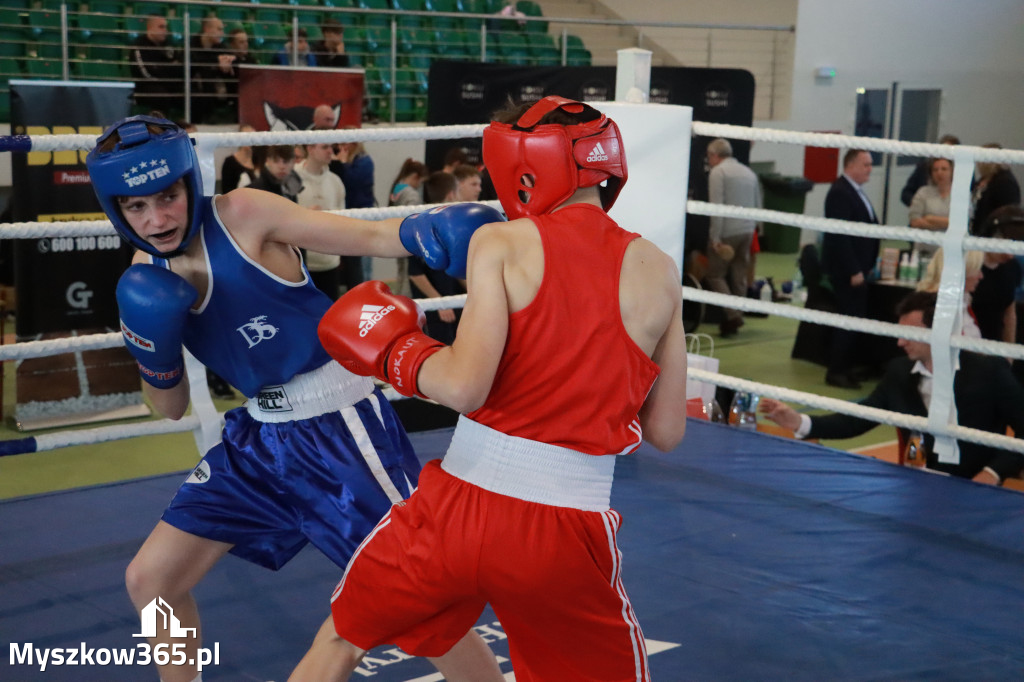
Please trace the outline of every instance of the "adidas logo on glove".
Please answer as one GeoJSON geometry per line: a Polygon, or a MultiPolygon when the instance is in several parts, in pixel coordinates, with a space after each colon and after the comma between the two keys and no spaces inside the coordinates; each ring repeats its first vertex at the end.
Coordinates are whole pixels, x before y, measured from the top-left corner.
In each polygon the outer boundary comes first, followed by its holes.
{"type": "Polygon", "coordinates": [[[607,161],[608,157],[600,142],[598,142],[586,158],[586,162],[607,161]]]}
{"type": "Polygon", "coordinates": [[[396,309],[394,305],[380,306],[365,304],[367,305],[363,305],[359,323],[359,337],[365,337],[380,320],[389,313],[396,309]]]}

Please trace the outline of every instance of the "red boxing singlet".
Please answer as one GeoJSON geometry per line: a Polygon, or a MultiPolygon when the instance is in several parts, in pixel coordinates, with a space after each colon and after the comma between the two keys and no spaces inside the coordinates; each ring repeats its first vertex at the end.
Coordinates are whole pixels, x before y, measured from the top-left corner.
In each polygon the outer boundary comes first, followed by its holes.
{"type": "Polygon", "coordinates": [[[626,246],[640,235],[624,231],[597,206],[578,203],[547,215],[531,217],[539,229],[544,251],[544,276],[534,301],[509,317],[508,339],[489,395],[483,407],[466,416],[503,433],[595,455],[622,454],[634,451],[643,439],[638,414],[660,370],[628,335],[621,318],[619,296],[620,273],[626,246]]]}

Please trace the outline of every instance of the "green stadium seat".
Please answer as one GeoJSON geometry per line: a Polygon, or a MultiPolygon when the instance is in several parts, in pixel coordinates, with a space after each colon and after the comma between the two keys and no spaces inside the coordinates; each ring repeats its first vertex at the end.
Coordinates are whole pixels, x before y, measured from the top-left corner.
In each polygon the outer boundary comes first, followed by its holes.
{"type": "Polygon", "coordinates": [[[22,23],[22,13],[12,9],[0,9],[0,57],[20,57],[24,55],[26,50],[25,44],[30,38],[30,33],[27,26],[22,23]]]}
{"type": "MultiPolygon", "coordinates": [[[[362,25],[366,27],[390,27],[391,18],[389,14],[362,14],[362,25]]],[[[388,0],[355,0],[354,5],[362,9],[381,10],[392,10],[388,0]]]]}
{"type": "Polygon", "coordinates": [[[390,98],[392,87],[389,70],[377,68],[367,68],[365,76],[365,87],[368,109],[374,115],[385,121],[390,120],[391,113],[390,98]]]}
{"type": "MultiPolygon", "coordinates": [[[[540,5],[532,0],[520,0],[517,4],[517,9],[524,14],[530,17],[542,17],[543,15],[540,5]]],[[[529,33],[547,33],[549,26],[549,22],[545,21],[528,21],[525,25],[524,30],[529,33]]]]}
{"type": "Polygon", "coordinates": [[[399,27],[408,28],[417,28],[422,24],[421,16],[405,14],[404,12],[424,11],[426,9],[424,0],[392,0],[393,8],[398,12],[397,17],[397,23],[399,27]]]}
{"type": "Polygon", "coordinates": [[[32,58],[26,58],[24,61],[26,69],[26,74],[31,78],[43,78],[47,79],[54,78],[62,78],[62,65],[60,59],[32,58]]]}
{"type": "Polygon", "coordinates": [[[55,31],[59,32],[61,29],[60,14],[58,10],[33,9],[34,10],[27,10],[27,16],[26,21],[33,36],[38,40],[40,35],[51,31],[55,31]]]}
{"type": "Polygon", "coordinates": [[[503,62],[507,63],[523,65],[530,63],[530,55],[529,48],[525,34],[519,33],[496,33],[492,35],[497,45],[497,52],[503,62]]]}
{"type": "Polygon", "coordinates": [[[528,33],[526,36],[529,47],[529,52],[534,64],[544,66],[561,64],[561,52],[556,43],[554,37],[549,34],[543,33],[528,33]]]}
{"type": "MultiPolygon", "coordinates": [[[[223,7],[218,7],[214,9],[216,16],[222,20],[226,26],[231,23],[247,23],[250,19],[250,11],[246,8],[225,6],[223,7]]],[[[198,16],[202,16],[200,13],[198,16]]]]}
{"type": "MultiPolygon", "coordinates": [[[[143,16],[156,15],[167,17],[170,13],[169,6],[163,3],[155,2],[137,2],[132,4],[131,9],[131,14],[137,16],[143,16]]],[[[102,2],[89,2],[90,11],[101,12],[110,14],[121,13],[125,11],[123,7],[119,12],[114,12],[112,8],[121,3],[100,1],[102,2]],[[93,6],[98,4],[104,8],[99,10],[93,6]]],[[[179,7],[175,7],[175,13],[180,17],[185,8],[179,7]]]]}
{"type": "Polygon", "coordinates": [[[263,23],[275,23],[282,24],[290,23],[291,12],[285,10],[257,7],[253,13],[253,21],[263,23]]]}
{"type": "Polygon", "coordinates": [[[110,42],[122,40],[121,32],[122,28],[121,17],[103,14],[81,13],[74,18],[78,30],[73,32],[71,40],[89,42],[95,39],[110,42]]]}
{"type": "Polygon", "coordinates": [[[52,59],[61,60],[63,52],[62,42],[62,37],[60,32],[49,31],[36,33],[34,40],[26,44],[25,56],[43,59],[52,59]]]}
{"type": "Polygon", "coordinates": [[[278,22],[255,22],[251,25],[252,33],[252,38],[257,48],[262,49],[267,49],[267,43],[271,43],[275,45],[279,44],[283,45],[289,38],[290,34],[287,27],[283,24],[278,22]]]}
{"type": "Polygon", "coordinates": [[[107,62],[81,61],[72,64],[72,73],[78,77],[91,80],[110,80],[114,81],[119,80],[127,76],[126,70],[123,64],[107,62]]]}
{"type": "MultiPolygon", "coordinates": [[[[457,17],[430,16],[425,18],[422,23],[424,27],[436,29],[446,29],[463,28],[463,21],[457,17]]],[[[458,0],[424,0],[424,8],[428,11],[450,13],[457,13],[462,11],[460,6],[458,0]]]]}

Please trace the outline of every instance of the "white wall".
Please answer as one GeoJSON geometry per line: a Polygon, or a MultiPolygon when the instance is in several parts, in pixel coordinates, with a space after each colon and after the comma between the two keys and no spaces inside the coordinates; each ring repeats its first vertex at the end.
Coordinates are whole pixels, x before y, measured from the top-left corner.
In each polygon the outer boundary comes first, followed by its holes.
{"type": "MultiPolygon", "coordinates": [[[[938,88],[943,91],[940,132],[957,134],[966,145],[996,141],[1013,148],[1024,149],[1024,4],[1019,0],[856,0],[799,0],[794,66],[791,116],[788,121],[755,122],[756,126],[804,130],[836,130],[848,135],[853,133],[855,95],[857,87],[890,87],[892,83],[938,88]],[[837,77],[826,82],[815,78],[814,68],[826,65],[836,67],[837,77]]],[[[776,160],[779,172],[801,175],[804,149],[795,146],[757,143],[751,157],[755,160],[776,160]]],[[[808,196],[806,213],[821,216],[826,186],[819,186],[808,196]]],[[[882,194],[881,172],[868,185],[873,202],[879,207],[882,194]]],[[[890,213],[890,222],[898,224],[906,217],[890,213]]],[[[1024,177],[1018,166],[1017,177],[1024,177]]]]}

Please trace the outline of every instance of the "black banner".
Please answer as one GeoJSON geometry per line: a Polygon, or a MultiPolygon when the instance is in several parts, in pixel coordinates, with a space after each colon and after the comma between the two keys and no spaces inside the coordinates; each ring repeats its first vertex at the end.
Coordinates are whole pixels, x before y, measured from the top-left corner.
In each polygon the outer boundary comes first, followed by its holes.
{"type": "MultiPolygon", "coordinates": [[[[536,100],[551,94],[592,102],[614,100],[616,68],[611,66],[537,67],[471,62],[433,61],[430,69],[427,124],[432,125],[487,123],[494,112],[507,104],[508,100],[523,101],[536,100]]],[[[653,67],[651,73],[650,102],[693,107],[693,121],[749,126],[753,123],[755,83],[751,72],[738,69],[674,67],[653,67]]],[[[692,199],[707,200],[707,176],[705,153],[709,138],[695,137],[691,144],[689,195],[692,199]]],[[[480,137],[455,140],[431,140],[426,143],[426,165],[432,169],[441,169],[446,151],[454,146],[463,147],[472,162],[480,163],[480,137]]],[[[691,215],[687,217],[686,254],[693,248],[703,248],[707,238],[708,217],[691,215]]],[[[748,164],[750,141],[734,140],[732,144],[735,158],[748,164]]]]}
{"type": "MultiPolygon", "coordinates": [[[[118,278],[130,262],[131,252],[116,235],[96,237],[59,237],[17,240],[14,251],[14,276],[18,299],[16,332],[20,338],[45,333],[100,328],[118,329],[118,317],[113,292],[118,278]]],[[[59,134],[100,134],[107,125],[129,114],[132,85],[11,80],[10,84],[12,133],[30,135],[59,134]]],[[[15,221],[62,221],[106,219],[94,195],[84,163],[86,151],[12,153],[13,187],[13,217],[15,221]]]]}

